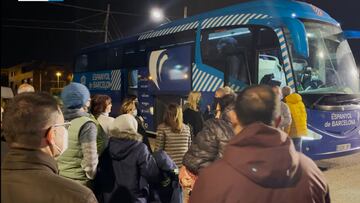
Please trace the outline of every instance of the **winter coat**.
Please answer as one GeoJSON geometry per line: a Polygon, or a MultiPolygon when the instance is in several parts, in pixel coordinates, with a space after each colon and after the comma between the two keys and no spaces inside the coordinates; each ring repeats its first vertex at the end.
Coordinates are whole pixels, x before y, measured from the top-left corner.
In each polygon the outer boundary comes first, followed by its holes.
{"type": "Polygon", "coordinates": [[[164,124],[160,124],[157,129],[156,143],[155,150],[155,151],[160,150],[160,149],[165,151],[171,158],[176,164],[179,169],[182,165],[182,161],[185,154],[188,150],[191,143],[191,138],[190,129],[187,125],[183,124],[182,130],[178,133],[172,131],[170,126],[168,126],[164,124]]]}
{"type": "Polygon", "coordinates": [[[84,185],[91,187],[91,181],[94,177],[96,173],[96,169],[98,162],[98,146],[97,142],[98,136],[98,128],[91,115],[78,109],[63,109],[64,116],[65,120],[70,121],[72,125],[69,128],[69,144],[68,148],[61,156],[57,158],[57,162],[60,170],[59,174],[65,177],[75,180],[84,185]]]}
{"type": "Polygon", "coordinates": [[[1,202],[12,203],[65,203],[96,203],[97,201],[91,190],[69,179],[58,175],[58,171],[56,161],[49,155],[39,150],[19,149],[11,148],[6,156],[1,168],[1,202]]]}
{"type": "Polygon", "coordinates": [[[208,167],[201,170],[190,197],[190,203],[204,202],[209,203],[257,202],[276,203],[329,203],[330,201],[328,186],[322,173],[311,159],[296,151],[290,138],[283,131],[266,125],[262,123],[255,123],[246,127],[228,143],[224,153],[223,159],[219,160],[208,167]]]}
{"type": "Polygon", "coordinates": [[[196,136],[202,129],[204,124],[204,120],[201,111],[195,111],[189,108],[187,108],[183,113],[183,122],[191,127],[193,137],[194,136],[196,136]]]}
{"type": "Polygon", "coordinates": [[[193,141],[188,151],[185,155],[183,159],[183,163],[189,171],[196,175],[198,174],[199,169],[207,166],[216,160],[222,158],[225,146],[228,142],[234,135],[232,125],[225,112],[220,119],[211,119],[207,120],[204,124],[204,128],[198,134],[193,141]]]}
{"type": "Polygon", "coordinates": [[[149,152],[146,146],[142,142],[140,134],[131,134],[123,133],[110,138],[108,146],[99,159],[98,171],[95,180],[95,189],[99,202],[107,203],[114,202],[146,202],[148,197],[148,182],[157,182],[159,179],[159,171],[155,160],[149,152]]]}
{"type": "Polygon", "coordinates": [[[307,115],[305,106],[303,102],[302,101],[302,97],[298,94],[296,92],[285,97],[285,99],[284,99],[290,110],[292,118],[292,122],[290,127],[291,128],[286,130],[289,135],[294,138],[295,137],[299,137],[308,135],[307,134],[307,115]]]}

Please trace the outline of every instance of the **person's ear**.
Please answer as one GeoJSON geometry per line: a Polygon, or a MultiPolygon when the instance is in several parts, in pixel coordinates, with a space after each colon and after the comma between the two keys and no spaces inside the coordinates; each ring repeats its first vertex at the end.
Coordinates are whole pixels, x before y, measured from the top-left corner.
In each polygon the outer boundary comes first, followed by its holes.
{"type": "Polygon", "coordinates": [[[47,131],[46,138],[47,142],[53,145],[54,144],[55,144],[54,138],[55,134],[54,128],[52,127],[47,131]]]}
{"type": "Polygon", "coordinates": [[[282,118],[283,117],[279,116],[275,118],[274,121],[274,127],[278,128],[279,127],[282,120],[282,118]]]}

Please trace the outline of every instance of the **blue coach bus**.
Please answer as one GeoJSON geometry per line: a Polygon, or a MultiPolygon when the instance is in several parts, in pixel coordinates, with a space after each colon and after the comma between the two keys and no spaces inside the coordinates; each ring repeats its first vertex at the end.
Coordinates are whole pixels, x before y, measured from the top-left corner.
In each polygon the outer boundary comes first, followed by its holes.
{"type": "Polygon", "coordinates": [[[258,84],[265,75],[271,74],[284,85],[290,86],[295,91],[302,95],[308,114],[308,138],[303,143],[303,152],[315,160],[340,156],[360,151],[360,111],[359,76],[353,56],[339,23],[319,8],[303,2],[278,0],[276,1],[257,1],[240,4],[168,23],[150,31],[138,35],[83,49],[77,56],[75,62],[74,80],[88,86],[92,94],[100,93],[109,95],[113,98],[115,114],[123,98],[130,94],[138,96],[141,113],[145,120],[147,130],[153,133],[161,120],[164,105],[170,102],[182,103],[190,91],[200,91],[204,99],[202,108],[211,103],[216,89],[225,85],[232,87],[236,92],[248,85],[258,84]]]}

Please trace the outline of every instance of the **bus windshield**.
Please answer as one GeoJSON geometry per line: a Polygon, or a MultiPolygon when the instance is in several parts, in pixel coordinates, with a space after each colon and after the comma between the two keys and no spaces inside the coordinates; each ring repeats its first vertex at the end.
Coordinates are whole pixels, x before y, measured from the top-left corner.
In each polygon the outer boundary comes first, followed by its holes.
{"type": "Polygon", "coordinates": [[[350,48],[347,42],[343,36],[342,30],[338,27],[326,24],[315,22],[304,22],[308,42],[309,56],[308,58],[297,57],[291,45],[291,39],[289,40],[294,72],[297,82],[297,88],[300,93],[333,94],[359,94],[359,74],[350,48]]]}

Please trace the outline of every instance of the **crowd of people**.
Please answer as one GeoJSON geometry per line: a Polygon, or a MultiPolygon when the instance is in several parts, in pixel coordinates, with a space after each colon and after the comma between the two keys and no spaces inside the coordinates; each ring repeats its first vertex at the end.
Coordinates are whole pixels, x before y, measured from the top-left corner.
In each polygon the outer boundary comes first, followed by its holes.
{"type": "Polygon", "coordinates": [[[301,153],[301,137],[306,135],[306,111],[300,95],[292,92],[290,88],[286,86],[281,89],[277,81],[269,80],[260,85],[254,85],[247,87],[237,94],[228,87],[223,87],[216,90],[212,105],[208,105],[205,112],[200,111],[202,96],[200,92],[190,92],[186,105],[171,103],[166,106],[162,121],[157,127],[155,145],[151,145],[144,126],[144,120],[138,112],[138,102],[136,96],[130,96],[122,101],[118,117],[114,118],[109,116],[112,111],[112,98],[106,95],[91,95],[87,87],[79,83],[71,83],[63,88],[60,104],[52,95],[36,92],[27,85],[6,105],[2,119],[2,137],[9,149],[1,165],[1,202],[99,202],[103,203],[124,202],[146,202],[179,203],[195,202],[275,202],[324,203],[330,202],[329,188],[323,175],[313,161],[301,153]]]}

